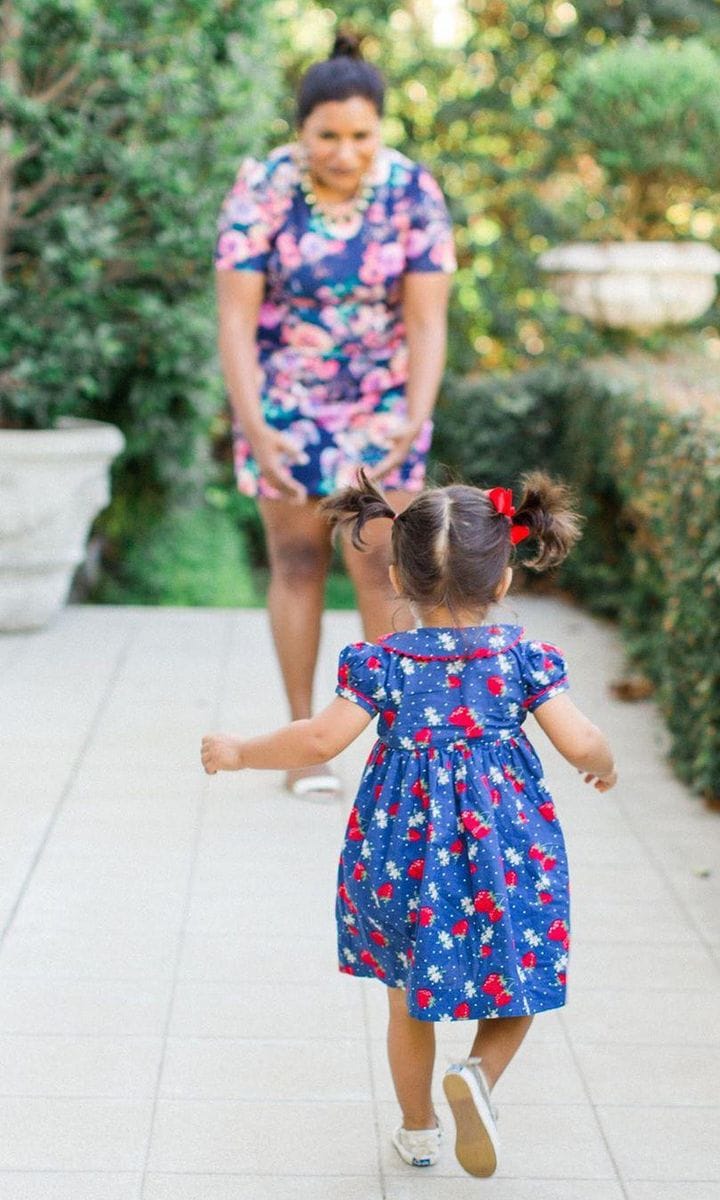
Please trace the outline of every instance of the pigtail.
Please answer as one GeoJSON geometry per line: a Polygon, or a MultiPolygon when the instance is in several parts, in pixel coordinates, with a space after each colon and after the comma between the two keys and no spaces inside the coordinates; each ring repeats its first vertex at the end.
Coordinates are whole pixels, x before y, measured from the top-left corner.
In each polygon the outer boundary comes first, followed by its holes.
{"type": "Polygon", "coordinates": [[[526,474],[521,480],[522,496],[513,518],[513,526],[525,526],[538,545],[538,552],[534,558],[524,561],[523,565],[541,571],[557,566],[568,554],[581,535],[581,518],[575,510],[571,492],[565,485],[552,479],[541,471],[526,474]]]}
{"type": "Polygon", "coordinates": [[[358,482],[356,486],[350,486],[323,500],[319,506],[333,529],[349,526],[352,544],[361,551],[365,545],[362,536],[362,530],[367,522],[376,518],[395,519],[396,513],[379,489],[369,479],[361,468],[358,473],[358,482]]]}

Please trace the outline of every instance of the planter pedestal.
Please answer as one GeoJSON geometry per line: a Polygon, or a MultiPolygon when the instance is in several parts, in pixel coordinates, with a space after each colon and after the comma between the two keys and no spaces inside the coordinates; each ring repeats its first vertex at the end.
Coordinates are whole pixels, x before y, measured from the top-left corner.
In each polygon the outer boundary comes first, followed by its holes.
{"type": "Polygon", "coordinates": [[[708,309],[716,293],[715,275],[720,272],[720,254],[707,244],[689,242],[656,242],[594,243],[586,242],[559,246],[542,254],[538,261],[540,268],[548,274],[550,284],[565,311],[581,315],[596,325],[612,328],[623,328],[646,333],[663,326],[688,324],[708,309]]]}
{"type": "Polygon", "coordinates": [[[48,431],[0,430],[0,632],[26,631],[43,626],[65,603],[76,568],[85,558],[86,541],[93,519],[110,502],[109,467],[125,445],[121,431],[111,424],[67,418],[48,431]]]}

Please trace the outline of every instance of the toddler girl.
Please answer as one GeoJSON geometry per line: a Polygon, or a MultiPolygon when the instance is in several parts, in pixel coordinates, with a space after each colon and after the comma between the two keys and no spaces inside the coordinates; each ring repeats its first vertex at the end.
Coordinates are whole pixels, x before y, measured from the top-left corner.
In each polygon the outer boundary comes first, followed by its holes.
{"type": "Polygon", "coordinates": [[[287,769],[331,760],[378,717],[377,735],[350,816],[340,862],[337,913],[340,971],[378,979],[387,986],[389,1002],[388,1056],[403,1120],[392,1141],[403,1160],[419,1168],[437,1162],[441,1135],[431,1097],[435,1021],[476,1020],[478,1024],[468,1059],[447,1069],[443,1086],[456,1123],[456,1155],[469,1174],[488,1177],[496,1168],[498,1140],[490,1091],[520,1046],[535,1013],[564,1005],[569,939],[568,870],[562,833],[539,761],[522,727],[530,711],[558,750],[601,792],[613,787],[616,777],[607,739],[568,699],[565,662],[555,646],[525,639],[518,625],[483,623],[491,605],[502,600],[510,584],[512,545],[530,536],[538,547],[530,564],[539,570],[558,564],[576,540],[579,528],[564,487],[537,473],[527,477],[517,513],[507,488],[484,490],[458,485],[424,491],[398,514],[361,473],[358,484],[323,502],[332,525],[350,525],[353,543],[362,549],[362,531],[368,520],[393,520],[391,582],[417,615],[418,628],[346,647],[341,654],[336,698],[321,714],[252,740],[220,735],[203,738],[202,759],[206,771],[258,768],[287,769]]]}

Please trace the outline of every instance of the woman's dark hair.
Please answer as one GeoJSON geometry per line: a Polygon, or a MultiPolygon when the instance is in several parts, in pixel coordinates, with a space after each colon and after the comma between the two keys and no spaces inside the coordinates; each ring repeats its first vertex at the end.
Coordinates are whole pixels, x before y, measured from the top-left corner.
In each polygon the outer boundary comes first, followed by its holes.
{"type": "Polygon", "coordinates": [[[326,60],[313,64],[301,79],[297,96],[297,122],[300,127],[317,105],[332,101],[342,101],[357,96],[364,97],[373,104],[379,115],[383,114],[385,86],[381,73],[372,65],[363,59],[360,49],[360,38],[347,31],[337,33],[330,57],[326,60]]]}
{"type": "Polygon", "coordinates": [[[322,502],[322,507],[332,526],[348,526],[354,546],[363,549],[362,530],[367,521],[377,518],[393,519],[392,553],[403,595],[408,601],[429,607],[444,605],[451,611],[483,611],[491,605],[512,555],[512,527],[526,527],[537,553],[523,564],[541,572],[562,562],[580,535],[580,519],[574,510],[568,488],[539,471],[527,475],[521,481],[522,497],[513,517],[498,512],[487,491],[460,484],[426,490],[418,495],[403,512],[396,514],[382,492],[360,470],[357,487],[349,487],[322,502]]]}

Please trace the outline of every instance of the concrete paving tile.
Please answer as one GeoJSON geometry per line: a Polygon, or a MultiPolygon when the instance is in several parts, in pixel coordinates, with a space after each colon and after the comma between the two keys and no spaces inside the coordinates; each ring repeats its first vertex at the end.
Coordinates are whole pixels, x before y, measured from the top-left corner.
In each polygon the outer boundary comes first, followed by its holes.
{"type": "Polygon", "coordinates": [[[157,1038],[163,1033],[171,995],[171,980],[97,980],[15,976],[0,973],[0,1033],[11,1034],[117,1037],[133,1036],[157,1038]]]}
{"type": "Polygon", "coordinates": [[[655,1180],[651,1182],[629,1181],[625,1183],[625,1189],[628,1200],[676,1200],[680,1197],[684,1200],[717,1200],[719,1189],[720,1179],[716,1178],[702,1182],[692,1182],[685,1180],[659,1181],[655,1180]]]}
{"type": "Polygon", "coordinates": [[[720,1108],[680,1107],[646,1107],[636,1106],[598,1107],[597,1113],[623,1180],[652,1180],[665,1181],[673,1179],[697,1181],[720,1180],[717,1147],[717,1135],[720,1119],[720,1108]]]}
{"type": "Polygon", "coordinates": [[[67,929],[51,927],[46,923],[40,926],[12,926],[0,951],[0,971],[28,975],[35,971],[38,975],[98,979],[119,979],[169,978],[173,973],[177,946],[177,932],[167,928],[154,929],[125,927],[116,929],[91,927],[67,929]]]}
{"type": "Polygon", "coordinates": [[[93,1171],[106,1172],[138,1171],[142,1168],[152,1114],[152,1102],[108,1099],[28,1098],[0,1098],[0,1127],[4,1132],[0,1148],[0,1171],[38,1172],[43,1171],[93,1171]]]}
{"type": "Polygon", "coordinates": [[[717,966],[710,955],[694,937],[689,937],[686,945],[674,945],[666,952],[661,944],[650,946],[622,941],[620,932],[616,944],[578,942],[571,951],[569,975],[570,987],[578,990],[597,987],[602,984],[603,989],[619,988],[623,989],[645,987],[649,993],[661,992],[668,989],[693,991],[717,988],[720,981],[717,966]]]}
{"type": "Polygon", "coordinates": [[[365,1046],[357,1040],[334,1039],[319,1045],[317,1041],[229,1039],[187,1039],[169,1038],[167,1045],[159,1095],[169,1099],[195,1098],[270,1101],[321,1100],[334,1103],[345,1100],[367,1102],[371,1100],[371,1081],[365,1046]]]}
{"type": "Polygon", "coordinates": [[[580,892],[580,898],[573,901],[572,918],[572,930],[575,943],[606,942],[616,942],[619,933],[624,942],[638,942],[647,945],[682,945],[699,940],[697,930],[690,918],[666,896],[663,902],[662,920],[658,919],[658,904],[645,901],[617,901],[607,898],[591,905],[580,892]]]}
{"type": "Polygon", "coordinates": [[[257,1175],[271,1167],[279,1179],[285,1176],[324,1175],[374,1176],[377,1169],[377,1152],[371,1104],[345,1102],[335,1105],[321,1102],[283,1103],[278,1104],[234,1101],[162,1101],[158,1103],[148,1168],[150,1172],[178,1171],[195,1173],[238,1172],[257,1175]]]}
{"type": "Polygon", "coordinates": [[[286,937],[249,938],[240,926],[216,933],[199,929],[193,924],[188,925],[184,936],[182,953],[177,975],[180,980],[243,982],[249,978],[267,982],[291,980],[295,983],[319,983],[338,972],[334,922],[328,921],[316,938],[290,939],[286,937]]]}
{"type": "Polygon", "coordinates": [[[592,1101],[601,1105],[639,1105],[706,1106],[716,1104],[720,1095],[720,1047],[698,1046],[674,1046],[665,1041],[660,1055],[656,1047],[647,1045],[575,1044],[575,1052],[592,1101]]]}
{"type": "Polygon", "coordinates": [[[48,1172],[43,1173],[25,1172],[0,1172],[0,1200],[141,1200],[142,1175],[130,1173],[123,1174],[67,1172],[48,1172]]]}
{"type": "Polygon", "coordinates": [[[303,1039],[316,1037],[320,1040],[342,1037],[361,1040],[365,1035],[359,989],[348,986],[353,982],[338,974],[319,984],[246,983],[242,984],[179,982],[176,990],[169,1033],[176,1037],[246,1037],[254,1039],[285,1037],[303,1039]]]}
{"type": "Polygon", "coordinates": [[[574,1042],[597,1042],[603,1044],[666,1046],[666,1044],[693,1046],[720,1046],[720,1010],[716,992],[667,990],[648,992],[645,988],[606,990],[604,986],[593,989],[571,991],[570,1003],[564,1011],[563,1019],[574,1042]]]}
{"type": "Polygon", "coordinates": [[[0,1096],[46,1096],[129,1098],[153,1097],[155,1091],[162,1048],[162,1039],[78,1037],[16,1034],[0,1036],[0,1096]]]}
{"type": "Polygon", "coordinates": [[[177,1175],[147,1174],[142,1200],[280,1200],[343,1200],[383,1200],[383,1192],[379,1181],[372,1177],[354,1178],[345,1175],[335,1176],[297,1178],[283,1177],[281,1182],[276,1176],[216,1175],[177,1175]]]}
{"type": "MultiPolygon", "coordinates": [[[[499,1119],[499,1131],[501,1142],[497,1176],[506,1179],[562,1179],[615,1180],[616,1173],[594,1114],[590,1106],[549,1104],[540,1106],[503,1104],[499,1119]]],[[[390,1143],[391,1132],[399,1122],[397,1106],[378,1103],[382,1166],[387,1177],[405,1176],[414,1169],[406,1167],[390,1143]]],[[[467,1177],[453,1156],[454,1125],[447,1105],[441,1102],[435,1106],[446,1133],[441,1160],[432,1170],[433,1176],[467,1177]]]]}
{"type": "Polygon", "coordinates": [[[479,1200],[480,1195],[485,1200],[625,1200],[619,1184],[610,1180],[554,1179],[531,1178],[531,1169],[524,1178],[493,1178],[480,1181],[466,1176],[451,1179],[437,1176],[433,1167],[422,1173],[407,1167],[407,1178],[394,1178],[387,1181],[385,1200],[479,1200]]]}

